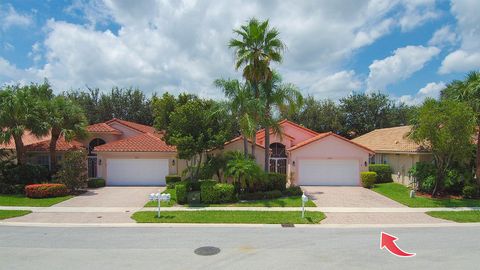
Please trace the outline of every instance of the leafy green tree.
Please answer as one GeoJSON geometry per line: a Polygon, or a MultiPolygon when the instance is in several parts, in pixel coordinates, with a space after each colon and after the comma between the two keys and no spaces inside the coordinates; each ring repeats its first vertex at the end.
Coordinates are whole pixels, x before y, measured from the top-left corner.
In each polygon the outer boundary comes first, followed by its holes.
{"type": "Polygon", "coordinates": [[[303,105],[298,112],[291,113],[284,111],[281,112],[282,118],[287,118],[308,128],[318,132],[332,132],[340,134],[343,128],[342,123],[343,114],[340,108],[333,101],[328,99],[322,100],[317,100],[312,96],[308,96],[305,100],[303,105]]]}
{"type": "MultiPolygon", "coordinates": [[[[453,100],[462,101],[468,104],[474,111],[476,116],[476,122],[478,127],[480,124],[480,72],[476,71],[474,72],[470,72],[467,76],[463,81],[456,80],[448,84],[446,88],[442,90],[441,95],[441,99],[449,99],[453,100]]],[[[476,171],[476,179],[478,184],[480,185],[480,132],[477,132],[476,171]]]]}
{"type": "Polygon", "coordinates": [[[392,102],[387,95],[380,93],[365,94],[361,93],[352,93],[350,96],[340,99],[340,107],[343,112],[343,122],[344,130],[343,134],[349,137],[355,137],[369,132],[375,129],[389,127],[388,119],[392,106],[392,102]]]}
{"type": "MultiPolygon", "coordinates": [[[[273,74],[270,68],[271,61],[279,63],[282,61],[282,54],[286,47],[279,37],[279,31],[275,28],[270,28],[268,20],[262,22],[252,18],[244,25],[237,29],[234,29],[234,33],[240,38],[238,39],[233,38],[229,42],[229,47],[234,49],[236,58],[235,69],[243,68],[243,76],[252,86],[255,98],[259,98],[259,84],[265,82],[271,78],[273,74]]],[[[256,147],[255,137],[252,143],[252,155],[255,155],[255,145],[256,147]]],[[[252,117],[257,121],[259,121],[257,112],[252,117]]]]}
{"type": "Polygon", "coordinates": [[[75,191],[86,186],[88,180],[87,171],[87,162],[86,164],[87,155],[84,150],[73,150],[75,151],[70,151],[65,154],[63,159],[60,163],[61,165],[59,170],[55,176],[56,181],[60,183],[65,184],[70,191],[75,191]]]}
{"type": "Polygon", "coordinates": [[[152,99],[152,110],[154,118],[154,125],[157,130],[165,130],[171,122],[170,115],[176,108],[185,104],[189,101],[194,99],[198,99],[198,97],[194,95],[186,93],[182,93],[176,97],[168,92],[166,92],[160,97],[154,96],[152,99]]]}
{"type": "Polygon", "coordinates": [[[471,147],[472,139],[475,129],[475,116],[473,110],[468,106],[460,102],[449,100],[438,101],[431,99],[427,99],[419,109],[418,114],[413,121],[414,125],[410,137],[419,144],[431,149],[436,169],[435,185],[432,192],[432,196],[436,196],[439,192],[443,191],[446,173],[453,163],[467,163],[471,154],[471,147]]]}
{"type": "Polygon", "coordinates": [[[193,99],[181,106],[178,106],[170,115],[170,123],[165,129],[165,140],[168,144],[176,146],[179,158],[187,160],[187,163],[190,176],[193,180],[198,180],[198,175],[202,159],[207,150],[213,149],[218,147],[222,147],[227,138],[228,132],[223,124],[222,116],[214,113],[214,107],[215,103],[211,101],[198,99],[193,99]]]}
{"type": "Polygon", "coordinates": [[[47,122],[50,128],[51,135],[51,139],[49,147],[50,157],[50,168],[53,174],[57,171],[56,145],[60,137],[63,136],[67,142],[77,138],[82,139],[87,137],[86,127],[88,122],[82,108],[80,107],[72,101],[62,96],[57,96],[47,103],[47,122]]]}
{"type": "Polygon", "coordinates": [[[272,126],[277,134],[281,135],[282,132],[278,126],[277,122],[272,116],[272,110],[281,111],[281,110],[293,112],[299,110],[297,109],[303,105],[303,98],[299,90],[294,84],[282,83],[282,78],[278,73],[274,72],[272,76],[264,83],[260,86],[260,100],[263,105],[264,112],[261,118],[265,132],[265,164],[264,168],[265,172],[269,172],[270,158],[270,131],[272,126]]]}
{"type": "Polygon", "coordinates": [[[46,104],[53,96],[50,84],[46,81],[42,84],[32,84],[24,86],[15,85],[6,87],[0,91],[0,143],[8,143],[13,138],[15,143],[17,162],[21,165],[26,163],[26,156],[22,136],[26,130],[37,136],[43,136],[48,134],[49,128],[46,117],[46,104]]]}
{"type": "Polygon", "coordinates": [[[244,152],[244,156],[248,157],[248,138],[251,138],[253,143],[253,138],[256,134],[256,130],[257,124],[255,120],[251,115],[253,115],[255,110],[257,110],[260,105],[257,99],[255,99],[249,83],[247,82],[242,84],[237,80],[231,80],[217,79],[214,83],[216,86],[222,89],[225,95],[229,100],[228,106],[235,118],[235,119],[239,125],[240,131],[243,138],[244,152]]]}
{"type": "Polygon", "coordinates": [[[99,112],[100,112],[99,102],[100,100],[100,90],[97,88],[93,89],[88,87],[88,91],[77,91],[63,92],[63,96],[73,101],[81,107],[85,113],[87,117],[89,124],[93,124],[103,122],[110,119],[103,119],[99,112]]]}

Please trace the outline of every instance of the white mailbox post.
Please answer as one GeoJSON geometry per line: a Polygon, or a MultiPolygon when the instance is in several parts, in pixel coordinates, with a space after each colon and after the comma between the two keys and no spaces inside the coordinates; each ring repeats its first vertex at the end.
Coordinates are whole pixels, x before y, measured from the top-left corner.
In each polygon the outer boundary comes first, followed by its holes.
{"type": "Polygon", "coordinates": [[[303,192],[302,197],[302,218],[304,218],[305,208],[305,203],[308,202],[308,198],[303,192]]]}
{"type": "Polygon", "coordinates": [[[152,201],[157,201],[158,203],[157,216],[159,219],[161,212],[161,201],[164,201],[169,202],[171,197],[171,195],[167,193],[151,193],[149,196],[149,200],[152,201]]]}

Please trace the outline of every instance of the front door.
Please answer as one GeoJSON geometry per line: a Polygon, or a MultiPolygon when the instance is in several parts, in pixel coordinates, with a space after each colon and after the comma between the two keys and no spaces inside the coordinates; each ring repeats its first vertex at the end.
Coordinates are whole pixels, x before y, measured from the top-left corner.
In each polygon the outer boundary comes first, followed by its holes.
{"type": "Polygon", "coordinates": [[[286,174],[287,160],[286,158],[270,158],[270,172],[280,173],[282,174],[286,174]]]}

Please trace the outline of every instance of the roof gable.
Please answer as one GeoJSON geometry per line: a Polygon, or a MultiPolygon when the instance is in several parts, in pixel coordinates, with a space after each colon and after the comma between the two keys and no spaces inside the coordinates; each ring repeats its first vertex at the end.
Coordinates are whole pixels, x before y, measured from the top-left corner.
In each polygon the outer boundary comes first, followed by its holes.
{"type": "Polygon", "coordinates": [[[321,133],[316,136],[302,142],[286,150],[291,151],[293,151],[300,148],[304,147],[310,144],[324,139],[328,137],[334,137],[341,140],[367,151],[368,152],[373,153],[375,152],[371,149],[360,144],[354,142],[348,139],[336,134],[332,132],[327,132],[329,133],[321,133]]]}
{"type": "Polygon", "coordinates": [[[408,134],[411,132],[412,126],[401,126],[389,128],[377,129],[351,140],[357,143],[365,146],[375,151],[396,152],[428,152],[428,149],[427,149],[408,138],[408,134]]]}

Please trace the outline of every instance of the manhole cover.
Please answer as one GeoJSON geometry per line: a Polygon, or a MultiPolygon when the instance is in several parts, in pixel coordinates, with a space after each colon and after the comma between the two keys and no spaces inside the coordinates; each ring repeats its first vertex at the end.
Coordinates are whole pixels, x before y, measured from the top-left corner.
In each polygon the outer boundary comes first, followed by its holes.
{"type": "Polygon", "coordinates": [[[282,227],[289,228],[294,227],[294,224],[281,224],[282,227]]]}
{"type": "Polygon", "coordinates": [[[203,246],[205,247],[200,247],[194,250],[194,253],[201,256],[210,256],[218,254],[220,252],[220,248],[211,246],[203,246]]]}

